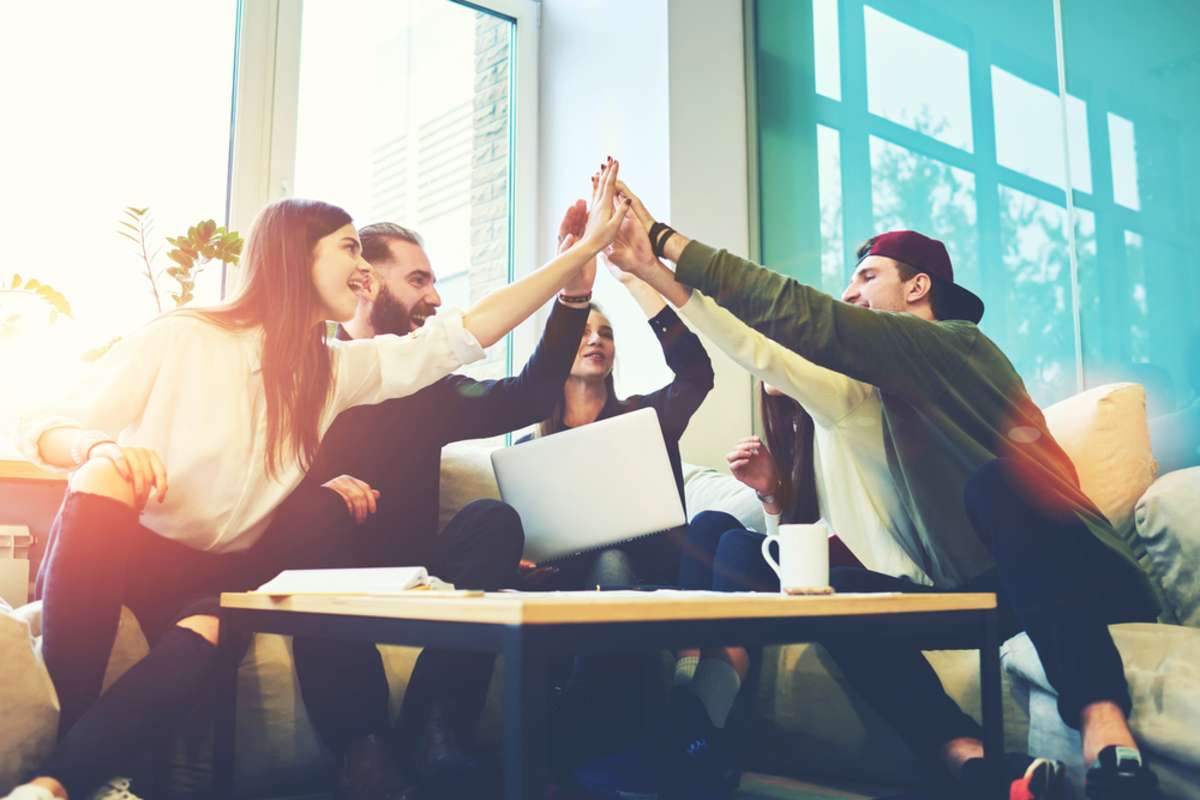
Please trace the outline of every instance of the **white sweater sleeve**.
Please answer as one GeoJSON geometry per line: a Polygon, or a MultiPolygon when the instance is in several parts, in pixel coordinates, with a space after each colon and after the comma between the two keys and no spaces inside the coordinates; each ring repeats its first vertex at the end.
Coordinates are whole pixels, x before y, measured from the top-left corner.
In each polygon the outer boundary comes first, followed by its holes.
{"type": "Polygon", "coordinates": [[[141,418],[161,367],[179,327],[191,322],[178,314],[157,319],[117,343],[95,364],[88,368],[76,388],[60,400],[45,402],[35,410],[22,415],[16,426],[17,446],[24,457],[41,467],[55,471],[67,471],[43,461],[38,446],[41,436],[49,430],[60,427],[75,427],[100,430],[117,440],[122,431],[141,418]]]}
{"type": "Polygon", "coordinates": [[[822,427],[833,427],[875,390],[871,386],[810,362],[744,323],[730,312],[702,293],[694,290],[688,302],[679,309],[680,314],[743,368],[779,389],[802,405],[822,427]]]}
{"type": "Polygon", "coordinates": [[[335,377],[334,401],[332,410],[335,415],[352,406],[376,404],[385,400],[412,394],[446,376],[462,365],[476,361],[483,357],[484,351],[473,335],[463,326],[461,312],[447,311],[430,318],[419,330],[404,336],[387,334],[368,339],[332,342],[335,377]]]}

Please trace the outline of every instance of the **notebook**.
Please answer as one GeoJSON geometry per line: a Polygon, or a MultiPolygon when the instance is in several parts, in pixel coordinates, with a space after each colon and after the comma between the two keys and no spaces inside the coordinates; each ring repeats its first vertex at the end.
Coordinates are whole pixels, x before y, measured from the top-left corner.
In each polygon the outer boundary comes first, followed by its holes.
{"type": "Polygon", "coordinates": [[[656,534],[684,524],[685,515],[674,478],[656,410],[646,408],[492,452],[491,457],[502,499],[519,512],[525,533],[524,557],[539,564],[656,534]]]}

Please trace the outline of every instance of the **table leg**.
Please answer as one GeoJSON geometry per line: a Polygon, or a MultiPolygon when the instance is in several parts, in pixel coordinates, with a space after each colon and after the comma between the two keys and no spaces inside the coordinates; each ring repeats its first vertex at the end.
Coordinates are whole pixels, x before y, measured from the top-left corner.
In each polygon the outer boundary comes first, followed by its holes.
{"type": "Polygon", "coordinates": [[[1002,690],[1000,667],[1000,644],[998,626],[998,612],[993,610],[984,613],[984,634],[980,649],[981,699],[984,755],[992,781],[996,788],[993,796],[997,798],[1007,798],[1009,792],[1003,787],[1004,755],[1004,742],[1002,690]]]}
{"type": "Polygon", "coordinates": [[[238,645],[239,636],[230,614],[222,613],[217,660],[213,747],[212,797],[217,798],[234,798],[234,781],[237,686],[237,672],[241,651],[238,645]]]}
{"type": "Polygon", "coordinates": [[[503,653],[504,690],[503,705],[504,727],[504,763],[505,799],[510,800],[543,799],[545,791],[548,746],[547,735],[547,661],[545,653],[530,644],[527,633],[519,629],[510,632],[503,653]]]}

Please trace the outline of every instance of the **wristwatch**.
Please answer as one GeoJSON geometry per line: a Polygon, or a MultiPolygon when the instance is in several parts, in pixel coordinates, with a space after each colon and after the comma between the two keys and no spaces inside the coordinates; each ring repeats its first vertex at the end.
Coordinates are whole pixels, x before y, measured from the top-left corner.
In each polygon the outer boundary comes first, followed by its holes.
{"type": "Polygon", "coordinates": [[[777,501],[774,492],[764,495],[765,494],[760,494],[756,491],[755,493],[758,500],[763,504],[774,505],[777,501]]]}

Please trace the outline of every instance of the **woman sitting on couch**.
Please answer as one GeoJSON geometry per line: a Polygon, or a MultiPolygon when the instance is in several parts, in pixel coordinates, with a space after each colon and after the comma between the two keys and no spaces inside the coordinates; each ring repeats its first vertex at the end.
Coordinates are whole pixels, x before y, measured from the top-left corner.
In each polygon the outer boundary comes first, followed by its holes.
{"type": "Polygon", "coordinates": [[[325,431],[342,409],[413,393],[475,358],[560,290],[609,242],[627,206],[612,206],[615,163],[605,170],[582,241],[531,275],[484,298],[467,312],[440,314],[415,334],[342,342],[326,340],[325,321],[350,319],[369,269],[349,214],[326,203],[287,198],[263,209],[249,235],[240,292],[223,306],[167,313],[123,341],[102,361],[100,379],[84,385],[74,401],[21,423],[24,452],[41,464],[74,470],[45,563],[43,653],[61,705],[59,746],[32,782],[16,789],[8,798],[82,797],[98,787],[148,743],[189,701],[214,664],[219,633],[215,595],[252,588],[288,566],[293,554],[335,544],[376,507],[374,490],[346,475],[324,484],[331,492],[295,493],[325,431]],[[152,645],[150,654],[99,696],[122,604],[133,610],[152,645]],[[270,524],[288,525],[287,553],[252,547],[270,524]]]}

